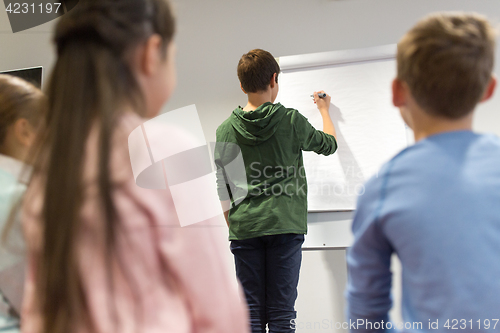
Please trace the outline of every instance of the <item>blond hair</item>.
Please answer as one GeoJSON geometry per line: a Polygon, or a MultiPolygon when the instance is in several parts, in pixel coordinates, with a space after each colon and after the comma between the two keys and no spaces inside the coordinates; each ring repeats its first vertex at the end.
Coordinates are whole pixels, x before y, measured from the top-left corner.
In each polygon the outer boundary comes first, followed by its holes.
{"type": "Polygon", "coordinates": [[[494,64],[494,55],[496,31],[484,17],[476,14],[457,13],[453,14],[444,14],[440,13],[429,16],[417,23],[398,43],[397,62],[398,79],[407,83],[412,94],[418,104],[427,112],[433,115],[453,119],[458,119],[470,113],[481,99],[490,81],[494,64]]]}
{"type": "Polygon", "coordinates": [[[13,76],[4,74],[0,74],[0,144],[4,143],[8,128],[20,118],[27,119],[35,127],[42,117],[42,112],[45,101],[45,97],[41,90],[40,90],[30,83],[20,78],[13,76]]]}

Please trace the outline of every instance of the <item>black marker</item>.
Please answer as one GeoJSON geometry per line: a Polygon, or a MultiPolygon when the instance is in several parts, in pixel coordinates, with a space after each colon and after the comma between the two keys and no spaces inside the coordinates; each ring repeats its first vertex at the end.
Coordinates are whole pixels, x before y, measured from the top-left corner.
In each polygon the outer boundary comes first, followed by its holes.
{"type": "MultiPolygon", "coordinates": [[[[326,96],[326,93],[318,93],[318,97],[323,98],[327,97],[326,96]]],[[[312,97],[314,97],[314,95],[309,96],[312,97]]]]}

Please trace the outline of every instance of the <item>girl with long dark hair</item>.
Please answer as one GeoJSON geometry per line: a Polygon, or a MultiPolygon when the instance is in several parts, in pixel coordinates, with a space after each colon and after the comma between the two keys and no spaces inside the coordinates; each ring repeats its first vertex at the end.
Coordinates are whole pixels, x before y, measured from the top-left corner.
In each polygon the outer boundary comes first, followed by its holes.
{"type": "Polygon", "coordinates": [[[175,85],[174,46],[174,20],[168,2],[161,0],[84,0],[60,19],[55,32],[57,59],[48,87],[48,111],[33,154],[33,176],[24,199],[23,222],[28,248],[28,267],[22,318],[22,331],[28,333],[120,332],[163,333],[213,332],[244,333],[248,331],[245,307],[223,259],[224,244],[216,241],[212,228],[180,228],[170,193],[166,190],[142,190],[134,182],[127,145],[128,134],[143,123],[142,117],[154,117],[169,97],[175,85]]]}

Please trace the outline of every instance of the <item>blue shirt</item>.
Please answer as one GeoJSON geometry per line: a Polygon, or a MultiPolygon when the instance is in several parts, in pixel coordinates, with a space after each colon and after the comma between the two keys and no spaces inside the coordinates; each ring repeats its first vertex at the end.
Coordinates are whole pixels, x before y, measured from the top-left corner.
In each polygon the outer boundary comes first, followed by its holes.
{"type": "Polygon", "coordinates": [[[468,331],[500,331],[499,320],[493,330],[495,319],[500,319],[500,139],[494,136],[476,134],[469,131],[458,131],[433,135],[402,151],[382,168],[378,176],[371,179],[365,186],[365,192],[358,200],[358,205],[352,226],[355,238],[353,246],[348,251],[349,280],[347,289],[348,317],[352,322],[358,320],[371,321],[372,325],[349,326],[362,331],[377,331],[374,323],[384,321],[383,327],[387,329],[388,313],[392,305],[390,296],[391,284],[390,259],[393,253],[397,254],[402,264],[402,282],[403,286],[402,313],[404,323],[391,323],[401,328],[401,324],[406,324],[405,332],[422,331],[437,332],[429,327],[429,323],[437,323],[440,331],[456,328],[464,328],[468,331]],[[490,327],[486,328],[489,319],[490,327]]]}

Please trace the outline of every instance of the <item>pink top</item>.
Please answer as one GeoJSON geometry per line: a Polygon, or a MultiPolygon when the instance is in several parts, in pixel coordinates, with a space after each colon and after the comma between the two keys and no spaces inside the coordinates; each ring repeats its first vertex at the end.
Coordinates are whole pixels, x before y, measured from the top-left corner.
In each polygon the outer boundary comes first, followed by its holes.
{"type": "MultiPolygon", "coordinates": [[[[247,309],[235,278],[228,266],[228,247],[219,227],[199,224],[189,227],[180,228],[169,190],[142,189],[135,184],[131,168],[127,144],[128,133],[143,123],[143,119],[132,113],[126,113],[119,124],[113,141],[110,165],[114,188],[113,196],[125,237],[118,237],[118,250],[133,282],[131,288],[116,262],[112,265],[115,291],[114,298],[108,297],[107,271],[111,268],[105,265],[102,217],[97,212],[99,201],[97,194],[97,129],[91,132],[87,145],[84,180],[85,194],[81,215],[82,227],[77,240],[82,277],[92,318],[99,333],[166,333],[249,333],[247,309]],[[114,323],[110,305],[114,302],[117,310],[118,326],[114,323]],[[167,276],[173,277],[175,288],[164,281],[167,276]]],[[[22,333],[38,333],[41,329],[41,316],[37,306],[35,288],[36,263],[41,249],[41,226],[40,215],[43,197],[41,181],[39,177],[33,179],[26,195],[23,219],[24,230],[28,246],[28,265],[21,322],[22,333]]],[[[85,329],[81,328],[75,332],[84,333],[85,329]]]]}

